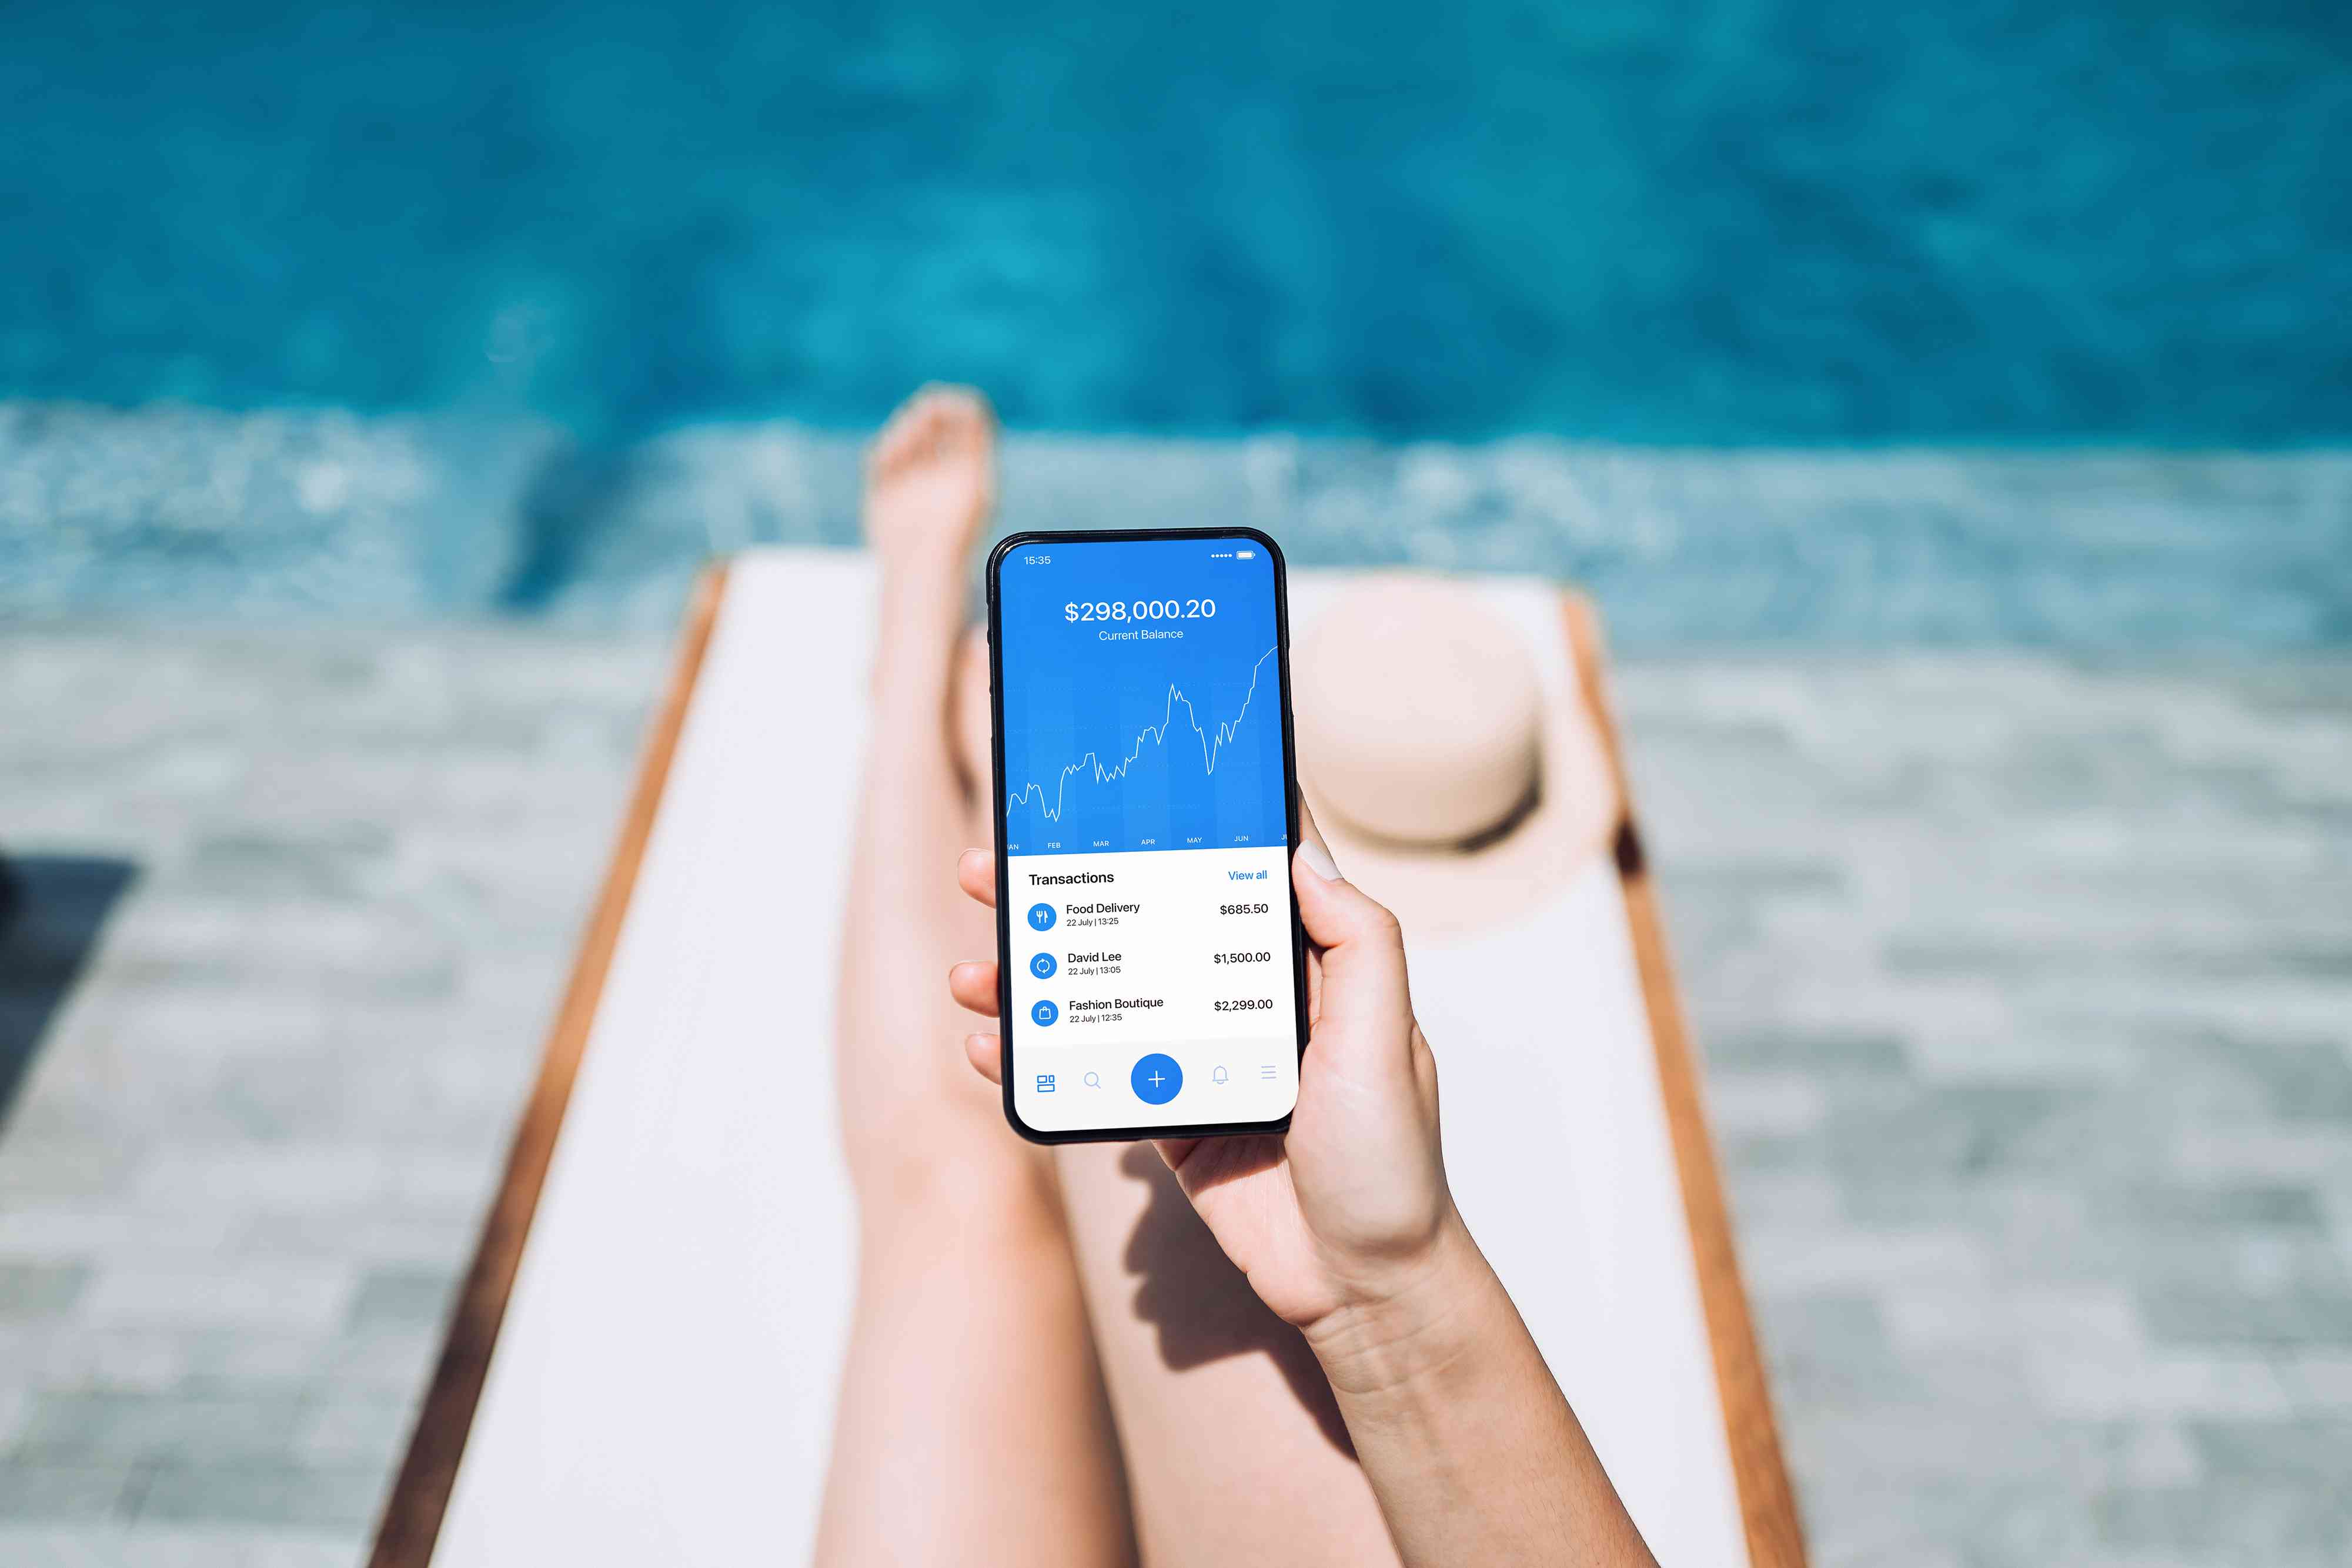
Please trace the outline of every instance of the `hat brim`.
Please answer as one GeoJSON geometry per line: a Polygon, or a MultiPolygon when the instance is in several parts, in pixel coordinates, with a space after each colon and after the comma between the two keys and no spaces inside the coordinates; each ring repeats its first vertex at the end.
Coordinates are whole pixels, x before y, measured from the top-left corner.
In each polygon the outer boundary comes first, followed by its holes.
{"type": "MultiPolygon", "coordinates": [[[[1566,886],[1585,863],[1608,848],[1623,810],[1615,776],[1580,674],[1563,595],[1553,586],[1509,578],[1465,581],[1492,614],[1525,639],[1541,685],[1542,720],[1538,782],[1531,801],[1505,829],[1477,841],[1452,846],[1409,845],[1364,832],[1332,807],[1316,786],[1317,759],[1302,752],[1298,760],[1302,793],[1343,874],[1391,909],[1416,939],[1443,939],[1508,923],[1566,886]]],[[[1294,581],[1291,596],[1293,643],[1323,614],[1346,613],[1347,578],[1294,581]]]]}

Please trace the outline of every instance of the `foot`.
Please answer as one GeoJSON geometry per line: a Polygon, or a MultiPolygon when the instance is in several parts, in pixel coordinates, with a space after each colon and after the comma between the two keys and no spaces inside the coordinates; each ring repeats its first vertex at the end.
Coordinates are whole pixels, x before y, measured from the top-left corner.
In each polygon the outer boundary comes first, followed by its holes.
{"type": "Polygon", "coordinates": [[[912,577],[929,582],[946,570],[959,575],[992,509],[995,486],[995,424],[992,410],[981,393],[967,388],[933,386],[918,392],[892,416],[867,453],[864,525],[866,536],[880,563],[886,582],[912,577]]]}

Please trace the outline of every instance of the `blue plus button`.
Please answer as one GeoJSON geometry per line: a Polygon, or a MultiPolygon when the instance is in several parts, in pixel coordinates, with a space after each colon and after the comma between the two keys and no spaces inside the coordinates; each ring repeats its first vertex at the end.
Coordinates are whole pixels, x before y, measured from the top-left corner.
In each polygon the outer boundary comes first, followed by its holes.
{"type": "Polygon", "coordinates": [[[1034,930],[1041,931],[1050,929],[1055,923],[1056,916],[1054,907],[1050,904],[1041,903],[1033,906],[1027,913],[1027,919],[1034,930]]]}
{"type": "Polygon", "coordinates": [[[1055,1023],[1058,1017],[1058,1011],[1055,1004],[1049,1000],[1040,1000],[1034,1006],[1031,1015],[1034,1023],[1040,1027],[1048,1027],[1055,1023]]]}
{"type": "Polygon", "coordinates": [[[1051,978],[1057,970],[1057,962],[1050,953],[1037,953],[1030,962],[1030,970],[1034,977],[1040,979],[1051,978]]]}
{"type": "Polygon", "coordinates": [[[1174,1059],[1161,1052],[1143,1056],[1134,1066],[1129,1079],[1134,1092],[1145,1103],[1156,1105],[1165,1104],[1174,1098],[1181,1088],[1183,1077],[1181,1067],[1174,1059]]]}

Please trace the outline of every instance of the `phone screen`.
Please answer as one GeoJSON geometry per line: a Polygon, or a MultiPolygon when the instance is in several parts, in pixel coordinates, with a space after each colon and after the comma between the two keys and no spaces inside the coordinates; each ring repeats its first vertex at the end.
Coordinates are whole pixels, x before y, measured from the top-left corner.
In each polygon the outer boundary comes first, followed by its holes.
{"type": "Polygon", "coordinates": [[[1189,533],[1156,536],[1015,536],[992,559],[1005,1013],[1003,1029],[1008,1113],[1043,1137],[1248,1127],[1280,1122],[1294,1108],[1303,1017],[1299,946],[1289,868],[1291,777],[1281,565],[1271,541],[1256,534],[1189,533]]]}

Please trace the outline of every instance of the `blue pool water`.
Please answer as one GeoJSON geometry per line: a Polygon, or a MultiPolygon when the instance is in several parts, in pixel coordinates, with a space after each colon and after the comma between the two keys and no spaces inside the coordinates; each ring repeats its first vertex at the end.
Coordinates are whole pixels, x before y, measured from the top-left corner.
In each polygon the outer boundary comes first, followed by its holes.
{"type": "Polygon", "coordinates": [[[0,19],[0,397],[387,411],[462,409],[544,419],[604,447],[717,415],[862,427],[919,379],[971,379],[1028,428],[1479,438],[1523,432],[1624,443],[2299,445],[2352,437],[2352,10],[2320,1],[2072,0],[1860,6],[1814,0],[1586,0],[1580,4],[1212,1],[1184,10],[1045,0],[885,5],[474,4],[417,6],[11,3],[0,19]]]}

